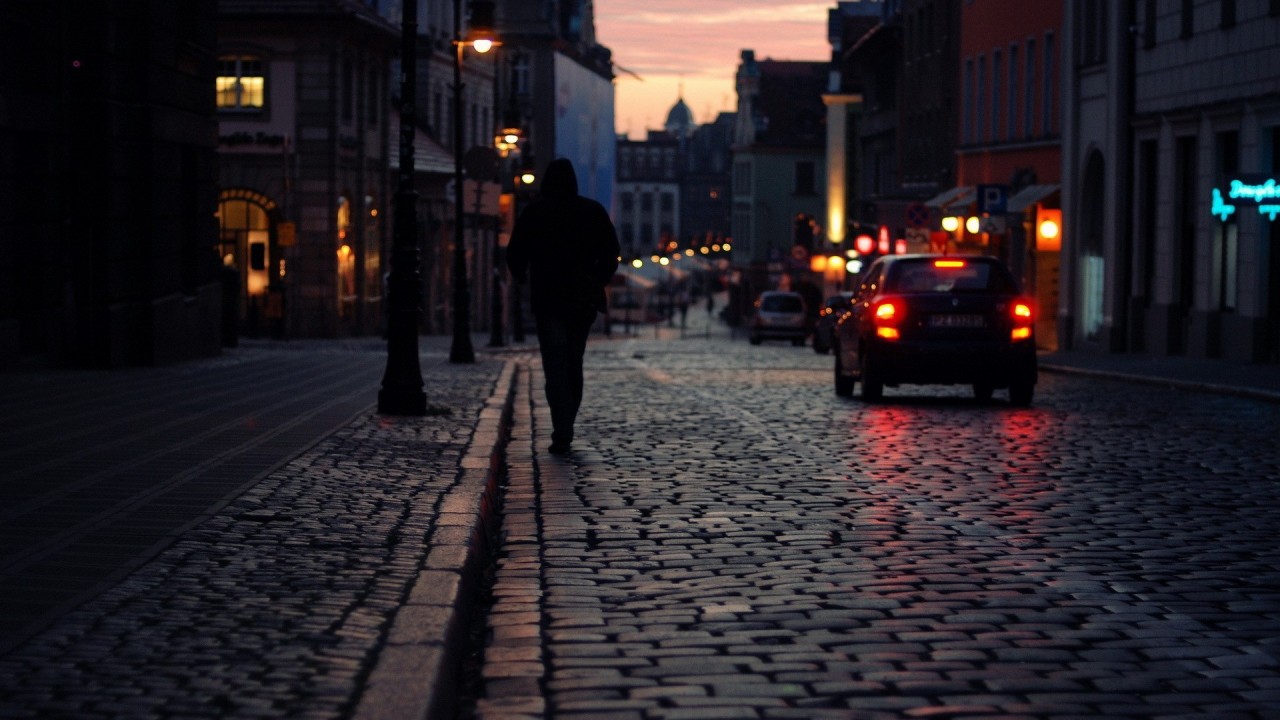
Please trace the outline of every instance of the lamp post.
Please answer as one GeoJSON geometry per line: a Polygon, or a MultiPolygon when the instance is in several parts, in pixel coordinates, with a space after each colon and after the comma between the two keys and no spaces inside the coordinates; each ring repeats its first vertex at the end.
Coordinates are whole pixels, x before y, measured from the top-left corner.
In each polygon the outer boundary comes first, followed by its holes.
{"type": "MultiPolygon", "coordinates": [[[[462,65],[465,43],[462,34],[462,0],[453,0],[454,18],[453,116],[454,126],[455,243],[454,252],[453,336],[449,359],[450,363],[471,363],[476,360],[471,337],[470,310],[470,293],[468,283],[464,229],[463,170],[463,100],[462,65]]],[[[485,53],[495,45],[492,35],[492,14],[493,4],[491,0],[474,0],[471,43],[477,52],[485,53]]]]}
{"type": "Polygon", "coordinates": [[[402,14],[401,97],[398,182],[396,196],[388,303],[388,348],[387,363],[378,397],[378,411],[383,414],[406,415],[426,415],[426,404],[418,352],[418,333],[421,311],[419,304],[421,285],[417,239],[417,222],[416,207],[418,196],[414,188],[414,156],[417,11],[417,2],[404,3],[402,14]]]}

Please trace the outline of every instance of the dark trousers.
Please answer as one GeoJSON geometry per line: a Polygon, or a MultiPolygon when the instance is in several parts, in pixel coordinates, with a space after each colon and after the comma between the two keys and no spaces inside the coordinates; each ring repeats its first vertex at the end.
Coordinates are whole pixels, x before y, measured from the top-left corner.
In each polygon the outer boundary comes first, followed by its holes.
{"type": "Polygon", "coordinates": [[[553,427],[552,442],[568,443],[574,438],[574,425],[583,394],[583,360],[587,338],[594,319],[593,311],[590,316],[580,313],[576,316],[549,313],[536,315],[536,325],[544,373],[546,398],[550,409],[553,427]]]}

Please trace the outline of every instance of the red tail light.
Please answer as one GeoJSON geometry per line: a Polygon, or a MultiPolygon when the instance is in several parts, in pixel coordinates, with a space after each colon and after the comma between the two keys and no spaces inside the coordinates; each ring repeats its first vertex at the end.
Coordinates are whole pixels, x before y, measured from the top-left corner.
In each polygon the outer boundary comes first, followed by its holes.
{"type": "Polygon", "coordinates": [[[876,305],[873,312],[873,319],[877,337],[888,340],[897,340],[900,336],[900,332],[896,326],[902,317],[902,310],[900,306],[892,301],[886,300],[876,305]]]}
{"type": "Polygon", "coordinates": [[[1030,339],[1033,333],[1032,324],[1034,316],[1031,303],[1025,300],[1016,300],[1011,307],[1013,326],[1011,332],[1011,340],[1017,341],[1030,339]]]}

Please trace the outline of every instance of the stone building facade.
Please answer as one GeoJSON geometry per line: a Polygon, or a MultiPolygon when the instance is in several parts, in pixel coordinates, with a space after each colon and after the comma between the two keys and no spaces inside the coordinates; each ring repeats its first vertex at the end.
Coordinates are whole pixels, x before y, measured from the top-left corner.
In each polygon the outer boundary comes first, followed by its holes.
{"type": "Polygon", "coordinates": [[[127,0],[109,3],[73,0],[60,2],[0,2],[0,50],[8,75],[0,92],[0,234],[0,364],[30,362],[95,367],[162,364],[219,353],[221,346],[221,288],[215,247],[216,176],[212,87],[214,74],[214,2],[155,3],[127,0]]]}

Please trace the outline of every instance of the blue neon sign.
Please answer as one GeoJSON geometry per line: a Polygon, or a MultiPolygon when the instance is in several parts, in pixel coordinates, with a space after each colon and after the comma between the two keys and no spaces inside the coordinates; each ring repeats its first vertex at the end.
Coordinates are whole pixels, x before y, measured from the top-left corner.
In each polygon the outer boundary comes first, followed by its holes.
{"type": "Polygon", "coordinates": [[[1265,216],[1274,222],[1280,214],[1280,185],[1275,178],[1267,178],[1263,180],[1252,181],[1247,179],[1237,179],[1230,181],[1228,191],[1225,197],[1219,188],[1212,188],[1212,197],[1211,214],[1226,223],[1237,210],[1239,204],[1253,201],[1260,215],[1265,216]]]}

